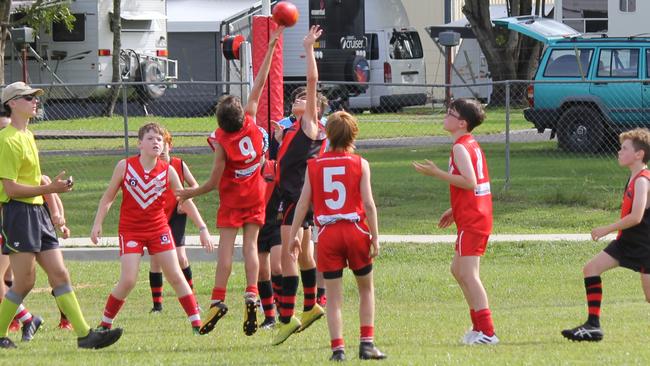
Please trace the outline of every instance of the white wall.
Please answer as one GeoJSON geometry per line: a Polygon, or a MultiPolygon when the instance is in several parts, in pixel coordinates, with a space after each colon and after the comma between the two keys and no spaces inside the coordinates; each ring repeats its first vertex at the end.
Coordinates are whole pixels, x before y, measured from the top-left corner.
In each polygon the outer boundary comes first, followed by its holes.
{"type": "Polygon", "coordinates": [[[426,64],[426,80],[429,84],[433,83],[438,84],[444,83],[444,57],[442,56],[424,28],[427,26],[442,24],[444,23],[444,0],[433,0],[429,1],[415,0],[402,0],[404,6],[407,12],[411,25],[417,29],[419,33],[423,47],[426,64]]]}

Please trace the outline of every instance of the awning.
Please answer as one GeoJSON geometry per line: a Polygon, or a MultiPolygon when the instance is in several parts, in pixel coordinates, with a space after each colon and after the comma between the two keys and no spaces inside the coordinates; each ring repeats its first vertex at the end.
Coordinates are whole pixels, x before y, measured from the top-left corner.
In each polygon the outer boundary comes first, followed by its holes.
{"type": "Polygon", "coordinates": [[[122,11],[120,15],[122,19],[129,20],[154,20],[167,19],[166,15],[162,13],[153,11],[142,11],[136,12],[122,11]]]}

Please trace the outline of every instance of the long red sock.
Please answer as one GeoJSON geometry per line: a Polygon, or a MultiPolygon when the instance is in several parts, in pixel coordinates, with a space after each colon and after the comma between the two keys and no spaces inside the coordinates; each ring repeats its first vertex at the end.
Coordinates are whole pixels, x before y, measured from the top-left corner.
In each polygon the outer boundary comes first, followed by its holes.
{"type": "Polygon", "coordinates": [[[226,295],[226,290],[227,289],[223,288],[214,287],[212,291],[211,301],[213,304],[220,301],[224,303],[226,295]]]}
{"type": "Polygon", "coordinates": [[[109,294],[105,307],[102,319],[100,326],[111,329],[114,318],[116,317],[121,308],[124,304],[125,300],[118,299],[111,294],[109,294]]]}
{"type": "Polygon", "coordinates": [[[201,327],[202,325],[201,319],[199,313],[199,308],[197,304],[196,299],[193,293],[178,298],[180,303],[187,315],[188,319],[191,323],[193,327],[201,327]]]}
{"type": "Polygon", "coordinates": [[[472,324],[472,330],[474,331],[478,331],[477,321],[476,316],[476,312],[474,309],[470,309],[470,316],[472,324]]]}
{"type": "Polygon", "coordinates": [[[373,343],[374,339],[374,326],[370,325],[363,325],[361,326],[360,327],[360,343],[373,343]]]}
{"type": "Polygon", "coordinates": [[[480,331],[484,334],[490,337],[494,335],[494,326],[493,321],[491,316],[491,312],[489,308],[484,308],[486,309],[479,310],[475,312],[476,316],[477,324],[478,331],[480,331]]]}
{"type": "Polygon", "coordinates": [[[344,342],[343,338],[338,338],[336,339],[332,339],[331,342],[331,349],[333,352],[338,351],[344,351],[344,342]]]}

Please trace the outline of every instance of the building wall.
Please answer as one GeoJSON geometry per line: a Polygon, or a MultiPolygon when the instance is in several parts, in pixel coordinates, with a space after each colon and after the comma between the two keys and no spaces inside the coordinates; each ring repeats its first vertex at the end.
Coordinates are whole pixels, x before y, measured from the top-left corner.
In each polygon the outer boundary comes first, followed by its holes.
{"type": "Polygon", "coordinates": [[[425,30],[426,26],[444,24],[444,0],[432,0],[428,1],[416,0],[401,0],[407,12],[411,25],[417,29],[419,33],[423,47],[427,73],[426,77],[427,83],[432,83],[439,84],[444,83],[444,58],[438,50],[433,41],[425,30]]]}

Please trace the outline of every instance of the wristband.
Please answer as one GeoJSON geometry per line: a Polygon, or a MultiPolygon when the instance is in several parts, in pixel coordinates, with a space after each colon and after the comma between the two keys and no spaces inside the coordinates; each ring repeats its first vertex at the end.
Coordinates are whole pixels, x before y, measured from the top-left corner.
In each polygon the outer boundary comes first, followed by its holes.
{"type": "Polygon", "coordinates": [[[206,226],[203,226],[199,228],[199,232],[201,232],[208,229],[207,228],[206,226]]]}

